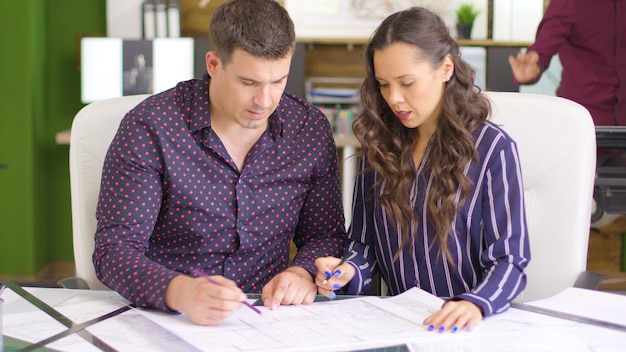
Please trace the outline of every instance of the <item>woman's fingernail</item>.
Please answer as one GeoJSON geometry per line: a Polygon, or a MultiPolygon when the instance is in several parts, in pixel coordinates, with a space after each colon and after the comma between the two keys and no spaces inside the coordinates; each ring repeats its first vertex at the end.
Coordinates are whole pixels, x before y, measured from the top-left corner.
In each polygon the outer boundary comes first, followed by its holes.
{"type": "Polygon", "coordinates": [[[336,282],[333,286],[334,289],[336,290],[342,288],[340,287],[342,286],[337,283],[336,282]]]}
{"type": "Polygon", "coordinates": [[[333,292],[332,291],[329,295],[330,300],[331,299],[335,299],[336,298],[336,294],[333,292]]]}
{"type": "Polygon", "coordinates": [[[458,327],[456,326],[454,326],[451,331],[453,333],[457,332],[458,331],[458,327]]]}
{"type": "Polygon", "coordinates": [[[433,326],[432,324],[428,326],[427,330],[429,331],[433,331],[434,329],[434,324],[433,326]]]}
{"type": "Polygon", "coordinates": [[[336,271],[332,274],[336,277],[339,277],[341,275],[341,271],[339,270],[334,270],[336,271]]]}
{"type": "Polygon", "coordinates": [[[440,333],[443,333],[445,331],[445,327],[444,326],[440,326],[438,329],[439,334],[440,333]]]}
{"type": "Polygon", "coordinates": [[[328,279],[329,278],[332,277],[333,274],[329,271],[327,270],[325,271],[324,272],[324,273],[328,279]]]}
{"type": "Polygon", "coordinates": [[[471,331],[473,327],[472,326],[471,324],[467,324],[465,328],[467,331],[471,331]]]}

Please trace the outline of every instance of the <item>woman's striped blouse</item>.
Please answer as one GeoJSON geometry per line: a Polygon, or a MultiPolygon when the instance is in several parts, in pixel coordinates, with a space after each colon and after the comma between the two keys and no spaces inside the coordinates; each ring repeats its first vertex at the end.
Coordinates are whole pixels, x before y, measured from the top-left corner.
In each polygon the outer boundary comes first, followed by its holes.
{"type": "MultiPolygon", "coordinates": [[[[348,234],[349,240],[346,250],[351,264],[357,268],[357,273],[347,287],[347,293],[354,294],[367,290],[374,274],[379,272],[393,296],[416,286],[437,296],[468,300],[482,308],[484,316],[501,312],[509,307],[511,301],[525,288],[526,280],[524,270],[530,259],[530,253],[526,221],[521,170],[516,144],[501,128],[490,122],[486,122],[474,131],[475,144],[479,157],[471,162],[465,170],[467,176],[472,180],[474,188],[456,216],[448,243],[453,260],[453,266],[448,262],[434,238],[434,229],[426,213],[426,199],[433,176],[424,166],[429,154],[428,148],[421,164],[416,171],[416,177],[409,195],[400,196],[409,196],[419,220],[419,225],[413,248],[405,246],[397,260],[392,260],[400,244],[400,237],[378,201],[380,190],[372,188],[377,175],[374,171],[359,174],[356,181],[353,204],[353,220],[348,234]]],[[[361,159],[359,167],[362,171],[367,164],[367,160],[361,159]]]]}

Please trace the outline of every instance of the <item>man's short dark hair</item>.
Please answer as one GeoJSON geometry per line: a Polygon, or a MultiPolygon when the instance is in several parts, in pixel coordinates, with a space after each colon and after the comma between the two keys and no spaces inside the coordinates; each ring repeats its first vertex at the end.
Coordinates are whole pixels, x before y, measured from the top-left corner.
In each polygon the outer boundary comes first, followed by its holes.
{"type": "Polygon", "coordinates": [[[294,24],[285,8],[273,0],[229,0],[217,8],[212,17],[209,31],[210,49],[216,52],[224,64],[230,63],[234,49],[241,49],[254,56],[269,59],[282,59],[295,49],[295,35],[294,24]]]}

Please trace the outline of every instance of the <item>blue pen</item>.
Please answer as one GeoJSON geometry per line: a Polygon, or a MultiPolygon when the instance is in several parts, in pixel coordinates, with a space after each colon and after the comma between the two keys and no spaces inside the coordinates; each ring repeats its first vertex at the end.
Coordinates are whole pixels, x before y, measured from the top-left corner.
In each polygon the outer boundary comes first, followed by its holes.
{"type": "MultiPolygon", "coordinates": [[[[334,276],[338,278],[341,273],[341,271],[336,269],[332,272],[331,272],[327,270],[323,273],[326,275],[326,280],[321,284],[326,284],[329,279],[334,276]]],[[[343,256],[342,256],[341,260],[335,268],[339,267],[340,266],[345,263],[348,257],[348,254],[347,254],[343,256]]]]}
{"type": "MultiPolygon", "coordinates": [[[[345,263],[347,258],[344,255],[341,260],[339,264],[335,267],[338,267],[345,263]]],[[[341,275],[341,271],[336,269],[333,273],[333,276],[338,277],[341,275]]]]}
{"type": "MultiPolygon", "coordinates": [[[[325,271],[326,278],[323,282],[322,285],[326,284],[331,277],[338,277],[341,275],[341,271],[337,269],[340,266],[345,263],[348,258],[349,254],[350,253],[345,253],[342,257],[339,263],[335,267],[334,271],[331,273],[329,270],[325,271]]],[[[342,287],[338,284],[336,282],[333,286],[333,291],[338,289],[342,287]]],[[[332,291],[329,295],[329,298],[332,299],[336,298],[336,294],[332,291]]]]}

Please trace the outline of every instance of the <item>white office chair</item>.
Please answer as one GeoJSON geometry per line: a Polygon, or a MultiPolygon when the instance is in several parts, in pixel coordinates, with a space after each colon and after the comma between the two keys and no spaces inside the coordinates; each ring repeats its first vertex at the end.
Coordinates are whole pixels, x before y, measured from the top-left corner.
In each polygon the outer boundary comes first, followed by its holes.
{"type": "MultiPolygon", "coordinates": [[[[517,93],[486,92],[493,103],[493,121],[499,124],[517,141],[523,172],[532,260],[528,268],[528,286],[517,300],[528,301],[551,296],[572,285],[596,287],[602,276],[585,275],[595,168],[595,129],[589,113],[579,105],[568,100],[547,96],[517,93]],[[593,280],[585,283],[580,277],[593,280]]],[[[98,101],[83,108],[76,116],[72,125],[70,148],[70,169],[74,249],[77,278],[61,280],[61,284],[66,287],[100,289],[106,288],[96,277],[91,258],[93,250],[96,225],[95,215],[103,162],[108,147],[125,113],[149,95],[137,95],[98,101]]]]}
{"type": "Polygon", "coordinates": [[[551,296],[570,286],[596,288],[604,276],[586,271],[586,266],[596,163],[595,127],[588,111],[577,103],[557,97],[521,93],[485,92],[493,104],[492,120],[503,128],[517,143],[522,167],[531,255],[532,259],[527,269],[528,281],[526,290],[517,298],[518,302],[530,301],[551,296]]]}
{"type": "Polygon", "coordinates": [[[70,146],[70,179],[73,240],[76,277],[60,280],[59,284],[63,287],[89,289],[109,289],[97,279],[92,261],[92,255],[94,247],[94,236],[97,224],[95,215],[100,186],[102,167],[106,153],[124,115],[131,109],[149,96],[148,94],[113,98],[95,102],[86,106],[78,112],[73,121],[71,129],[70,146]]]}

